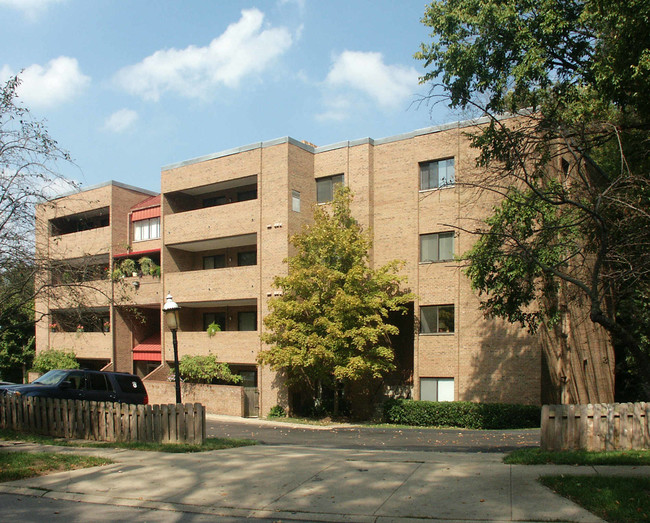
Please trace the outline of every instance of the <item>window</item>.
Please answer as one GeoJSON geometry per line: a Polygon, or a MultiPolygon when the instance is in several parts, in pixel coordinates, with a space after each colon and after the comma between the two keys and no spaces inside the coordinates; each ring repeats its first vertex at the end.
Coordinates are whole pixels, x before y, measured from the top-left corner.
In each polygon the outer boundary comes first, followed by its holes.
{"type": "Polygon", "coordinates": [[[344,180],[344,174],[340,174],[332,176],[316,179],[317,189],[317,203],[326,203],[333,200],[334,190],[336,186],[343,184],[344,180]]]}
{"type": "Polygon", "coordinates": [[[437,233],[420,235],[420,262],[433,262],[453,260],[454,256],[454,232],[446,232],[444,233],[437,233]]]}
{"type": "Polygon", "coordinates": [[[421,378],[420,383],[420,399],[424,401],[454,401],[454,378],[421,378]]]}
{"type": "Polygon", "coordinates": [[[256,319],[256,311],[248,311],[244,312],[238,312],[238,331],[253,331],[257,330],[256,319]]]}
{"type": "Polygon", "coordinates": [[[203,269],[206,270],[226,267],[226,260],[224,254],[216,254],[218,255],[203,256],[203,269]]]}
{"type": "Polygon", "coordinates": [[[203,313],[203,329],[205,332],[210,324],[215,323],[219,325],[221,331],[226,331],[226,317],[225,313],[221,312],[212,312],[208,313],[203,313]]]}
{"type": "Polygon", "coordinates": [[[454,305],[437,305],[435,306],[424,306],[420,307],[420,333],[426,334],[441,333],[454,333],[454,305]]]}
{"type": "Polygon", "coordinates": [[[237,195],[237,201],[239,202],[244,201],[253,200],[257,198],[257,189],[250,189],[252,190],[247,190],[238,192],[237,195]]]}
{"type": "Polygon", "coordinates": [[[223,205],[229,202],[228,201],[226,197],[227,196],[213,196],[215,197],[210,197],[203,199],[202,204],[204,208],[215,206],[223,205]]]}
{"type": "Polygon", "coordinates": [[[296,212],[300,212],[300,192],[293,190],[292,191],[292,211],[296,212]]]}
{"type": "Polygon", "coordinates": [[[245,266],[256,265],[256,251],[249,251],[245,252],[238,252],[237,257],[238,266],[245,266]]]}
{"type": "Polygon", "coordinates": [[[420,163],[420,190],[428,190],[453,185],[455,181],[454,166],[454,158],[449,159],[427,162],[420,163]]]}
{"type": "Polygon", "coordinates": [[[136,221],[134,223],[134,241],[142,241],[160,238],[160,217],[156,217],[148,219],[136,221]]]}

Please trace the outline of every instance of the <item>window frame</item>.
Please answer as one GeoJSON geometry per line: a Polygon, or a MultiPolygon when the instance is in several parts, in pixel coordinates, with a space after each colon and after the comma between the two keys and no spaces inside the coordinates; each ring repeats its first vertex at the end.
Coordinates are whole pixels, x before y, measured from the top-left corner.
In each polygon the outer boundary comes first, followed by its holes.
{"type": "MultiPolygon", "coordinates": [[[[420,400],[425,401],[446,402],[455,401],[455,379],[452,377],[420,377],[420,400]],[[435,399],[423,398],[422,390],[426,388],[423,387],[423,383],[428,383],[431,385],[435,385],[435,399]],[[447,384],[452,386],[451,391],[452,399],[440,399],[441,394],[441,383],[447,384]]],[[[427,392],[431,391],[431,387],[426,387],[427,392]]]]}
{"type": "MultiPolygon", "coordinates": [[[[419,162],[419,191],[430,191],[453,187],[455,184],[455,157],[449,157],[429,161],[419,162]],[[440,168],[442,163],[446,163],[451,161],[453,171],[450,182],[447,182],[441,185],[440,168]],[[424,188],[424,175],[423,168],[434,164],[437,164],[437,178],[435,186],[431,186],[431,172],[427,173],[428,186],[424,188]]],[[[448,165],[446,165],[444,169],[448,169],[448,165]]]]}
{"type": "Polygon", "coordinates": [[[206,331],[209,325],[214,322],[218,324],[222,331],[226,331],[227,324],[225,312],[203,312],[203,331],[206,331]]]}
{"type": "Polygon", "coordinates": [[[227,267],[226,256],[225,254],[215,254],[203,256],[203,270],[211,270],[225,268],[227,267]],[[217,258],[223,258],[223,266],[217,266],[215,262],[217,258]],[[206,267],[206,262],[211,259],[213,267],[206,267]]]}
{"type": "Polygon", "coordinates": [[[425,264],[428,263],[433,263],[454,261],[455,251],[455,233],[452,231],[445,231],[441,232],[420,234],[420,250],[419,263],[425,264]],[[437,247],[436,245],[437,259],[423,259],[423,240],[429,237],[433,237],[436,236],[437,247]],[[450,258],[440,258],[441,246],[441,236],[447,238],[451,237],[452,243],[451,254],[450,258]]]}
{"type": "Polygon", "coordinates": [[[237,314],[237,325],[238,331],[243,332],[252,332],[257,331],[257,311],[239,311],[237,314]],[[242,315],[253,315],[254,320],[253,321],[253,329],[241,329],[242,323],[242,315]]]}
{"type": "Polygon", "coordinates": [[[300,192],[296,190],[292,190],[291,192],[292,210],[294,212],[301,212],[301,207],[300,192]]]}
{"type": "Polygon", "coordinates": [[[420,305],[419,326],[419,335],[455,335],[455,304],[441,304],[439,305],[420,305]],[[440,309],[442,308],[451,309],[452,313],[451,317],[452,319],[451,330],[440,330],[440,309]],[[429,331],[430,330],[424,331],[422,328],[430,322],[428,322],[423,321],[423,314],[424,310],[435,310],[435,330],[429,331]]]}
{"type": "Polygon", "coordinates": [[[237,267],[252,266],[256,266],[257,264],[257,251],[255,250],[251,250],[249,251],[241,251],[237,253],[237,267]],[[241,263],[241,261],[244,255],[253,255],[254,257],[254,263],[241,263]]]}
{"type": "Polygon", "coordinates": [[[338,185],[344,185],[345,181],[344,173],[339,173],[339,174],[316,178],[316,199],[318,204],[324,204],[329,203],[333,200],[335,189],[338,185]],[[319,189],[324,183],[327,193],[326,197],[329,197],[329,199],[321,199],[319,193],[319,189]]]}
{"type": "Polygon", "coordinates": [[[147,218],[140,220],[133,221],[133,241],[135,242],[155,240],[160,239],[160,216],[157,217],[147,218]],[[152,236],[152,230],[156,231],[157,236],[152,236]],[[144,237],[144,231],[146,231],[146,237],[144,237]],[[140,238],[138,238],[138,232],[140,232],[140,238]]]}

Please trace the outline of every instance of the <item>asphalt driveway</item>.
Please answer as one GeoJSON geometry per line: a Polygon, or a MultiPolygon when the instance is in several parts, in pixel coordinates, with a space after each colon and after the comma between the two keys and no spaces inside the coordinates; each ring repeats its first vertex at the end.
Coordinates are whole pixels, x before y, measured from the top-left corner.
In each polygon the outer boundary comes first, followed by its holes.
{"type": "Polygon", "coordinates": [[[539,446],[540,429],[484,431],[456,429],[382,428],[351,425],[308,426],[254,419],[247,419],[224,416],[208,415],[207,432],[208,437],[225,437],[254,439],[262,444],[273,445],[291,445],[322,448],[451,452],[507,452],[518,448],[539,446]]]}

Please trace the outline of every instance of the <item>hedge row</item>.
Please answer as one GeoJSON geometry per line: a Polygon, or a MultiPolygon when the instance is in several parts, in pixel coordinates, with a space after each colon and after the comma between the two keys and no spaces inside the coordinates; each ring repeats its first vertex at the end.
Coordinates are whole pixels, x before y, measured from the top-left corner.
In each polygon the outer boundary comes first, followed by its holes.
{"type": "Polygon", "coordinates": [[[400,399],[390,399],[384,405],[384,419],[387,423],[418,426],[458,427],[472,429],[502,429],[535,428],[540,426],[541,414],[541,407],[529,405],[511,404],[490,404],[466,402],[441,402],[419,401],[400,399]]]}

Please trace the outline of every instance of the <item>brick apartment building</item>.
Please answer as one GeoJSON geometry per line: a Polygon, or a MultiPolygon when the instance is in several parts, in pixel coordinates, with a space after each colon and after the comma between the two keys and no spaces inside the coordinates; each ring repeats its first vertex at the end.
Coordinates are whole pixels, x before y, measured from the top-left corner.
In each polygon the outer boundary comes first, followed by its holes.
{"type": "Polygon", "coordinates": [[[161,305],[168,292],[181,307],[178,337],[179,355],[215,354],[243,376],[245,388],[257,391],[261,416],[276,404],[286,402],[286,391],[275,372],[257,365],[257,355],[264,347],[259,337],[270,298],[277,294],[272,278],[288,271],[284,260],[293,253],[289,239],[312,219],[313,206],[330,202],[336,184],[346,184],[354,195],[352,209],[359,222],[372,233],[374,244],[369,260],[378,266],[395,259],[404,260],[405,285],[417,296],[409,315],[399,321],[401,333],[395,342],[402,375],[400,386],[415,399],[526,403],[592,401],[607,401],[613,398],[613,356],[604,336],[578,311],[569,311],[560,327],[533,337],[520,327],[484,318],[477,298],[454,256],[469,250],[476,237],[461,231],[487,216],[497,201],[495,196],[461,184],[481,175],[475,166],[475,153],[464,134],[474,122],[460,122],[378,140],[364,139],[321,147],[287,138],[254,144],[163,167],[160,194],[112,182],[53,200],[37,208],[37,250],[41,255],[81,267],[94,283],[76,291],[83,299],[82,322],[74,325],[79,312],[66,287],[36,304],[46,315],[37,325],[36,348],[72,348],[81,362],[89,367],[138,372],[152,385],[166,379],[173,356],[171,336],[161,316],[161,305]],[[115,282],[99,276],[120,266],[124,259],[138,261],[144,256],[163,269],[160,277],[136,271],[115,282]],[[214,321],[223,329],[211,337],[204,331],[214,321]]]}

